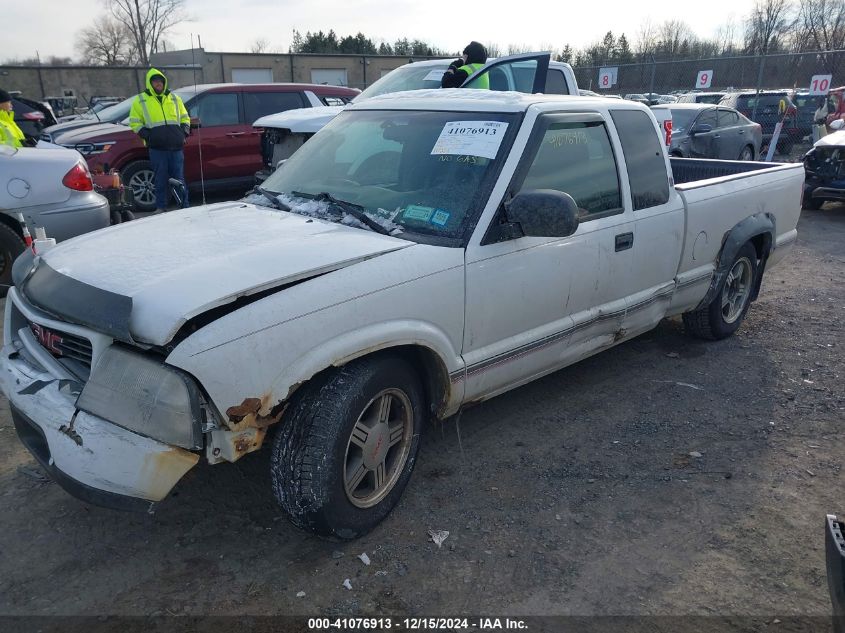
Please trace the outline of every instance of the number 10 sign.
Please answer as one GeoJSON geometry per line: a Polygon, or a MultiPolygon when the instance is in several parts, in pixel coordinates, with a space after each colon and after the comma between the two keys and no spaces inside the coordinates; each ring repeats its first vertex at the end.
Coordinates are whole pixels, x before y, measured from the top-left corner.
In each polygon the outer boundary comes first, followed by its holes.
{"type": "Polygon", "coordinates": [[[810,89],[810,95],[817,96],[823,96],[829,93],[832,75],[815,75],[811,78],[810,89]]]}
{"type": "Polygon", "coordinates": [[[712,83],[713,71],[711,70],[702,70],[698,72],[695,88],[710,88],[712,83]]]}

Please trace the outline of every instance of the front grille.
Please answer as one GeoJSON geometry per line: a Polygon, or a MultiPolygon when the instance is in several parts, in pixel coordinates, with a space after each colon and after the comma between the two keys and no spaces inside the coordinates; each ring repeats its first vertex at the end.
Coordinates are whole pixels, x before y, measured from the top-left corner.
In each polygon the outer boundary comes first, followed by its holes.
{"type": "Polygon", "coordinates": [[[65,332],[56,331],[31,322],[29,326],[39,344],[52,355],[59,359],[65,358],[74,360],[82,364],[90,371],[93,354],[92,344],[88,339],[65,332]]]}

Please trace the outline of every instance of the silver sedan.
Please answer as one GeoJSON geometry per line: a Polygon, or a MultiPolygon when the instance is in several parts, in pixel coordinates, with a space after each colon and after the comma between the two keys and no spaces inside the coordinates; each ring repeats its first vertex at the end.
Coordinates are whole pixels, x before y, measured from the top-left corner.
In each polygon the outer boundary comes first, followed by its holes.
{"type": "Polygon", "coordinates": [[[48,237],[61,241],[91,231],[110,226],[110,215],[108,201],[93,190],[93,183],[86,164],[78,152],[54,146],[50,148],[13,148],[7,145],[0,145],[0,296],[4,296],[11,282],[11,270],[13,261],[24,249],[23,227],[18,218],[21,213],[28,230],[34,236],[36,227],[44,228],[48,237]]]}

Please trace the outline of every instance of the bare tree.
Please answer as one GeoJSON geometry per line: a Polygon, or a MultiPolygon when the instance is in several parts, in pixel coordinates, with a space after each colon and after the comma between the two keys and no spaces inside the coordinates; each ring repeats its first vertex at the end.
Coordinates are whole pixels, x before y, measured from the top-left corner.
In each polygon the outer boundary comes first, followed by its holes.
{"type": "Polygon", "coordinates": [[[487,52],[489,58],[499,57],[502,56],[502,50],[501,46],[497,43],[489,42],[484,45],[487,52]]]}
{"type": "Polygon", "coordinates": [[[790,0],[755,0],[755,4],[751,13],[746,19],[746,51],[750,53],[759,53],[764,55],[773,50],[778,48],[781,38],[790,31],[795,22],[792,13],[792,6],[790,0]]]}
{"type": "Polygon", "coordinates": [[[798,36],[804,45],[805,51],[808,47],[820,51],[841,49],[845,44],[845,0],[800,0],[799,15],[800,32],[798,36]]]}
{"type": "Polygon", "coordinates": [[[697,39],[689,24],[681,20],[674,19],[663,22],[657,29],[659,44],[662,53],[666,54],[670,58],[676,57],[682,49],[684,43],[688,46],[697,39]]]}
{"type": "Polygon", "coordinates": [[[512,55],[521,53],[532,52],[534,49],[529,45],[523,43],[517,44],[512,43],[507,45],[507,55],[512,55]]]}
{"type": "Polygon", "coordinates": [[[260,54],[273,52],[270,50],[271,46],[268,40],[264,38],[256,38],[250,46],[250,53],[260,54]]]}
{"type": "Polygon", "coordinates": [[[717,29],[715,36],[715,43],[717,48],[718,54],[727,55],[734,53],[737,48],[737,25],[732,16],[728,20],[717,29]]]}
{"type": "Polygon", "coordinates": [[[644,60],[655,51],[657,45],[658,37],[657,30],[653,23],[648,18],[643,21],[637,31],[635,51],[637,56],[644,60]]]}
{"type": "Polygon", "coordinates": [[[91,25],[78,32],[77,37],[77,48],[84,63],[111,66],[130,64],[134,62],[135,52],[132,43],[132,36],[127,30],[125,26],[110,16],[106,15],[95,19],[91,25]]]}
{"type": "Polygon", "coordinates": [[[185,0],[105,0],[114,18],[123,25],[132,35],[138,54],[138,60],[141,65],[148,66],[150,55],[158,50],[163,35],[174,26],[187,19],[184,9],[185,0]]]}

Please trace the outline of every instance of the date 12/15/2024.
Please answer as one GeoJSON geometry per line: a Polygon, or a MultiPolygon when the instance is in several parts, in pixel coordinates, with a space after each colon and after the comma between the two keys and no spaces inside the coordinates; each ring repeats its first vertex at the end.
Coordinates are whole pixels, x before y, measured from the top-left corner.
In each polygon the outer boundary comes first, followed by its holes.
{"type": "Polygon", "coordinates": [[[387,617],[371,618],[309,618],[308,623],[308,629],[316,631],[323,630],[405,630],[409,631],[420,630],[528,630],[528,624],[523,619],[490,617],[466,618],[420,617],[410,618],[391,618],[387,617]]]}

